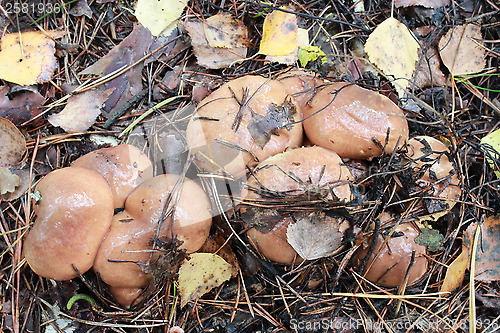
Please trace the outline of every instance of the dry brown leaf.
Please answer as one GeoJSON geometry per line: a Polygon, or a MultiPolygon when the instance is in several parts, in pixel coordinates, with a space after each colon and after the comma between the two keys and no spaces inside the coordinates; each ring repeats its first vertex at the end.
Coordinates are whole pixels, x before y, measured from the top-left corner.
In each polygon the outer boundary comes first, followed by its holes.
{"type": "Polygon", "coordinates": [[[343,217],[328,217],[324,212],[319,213],[311,213],[303,217],[296,217],[296,222],[289,225],[287,229],[287,240],[301,258],[308,260],[312,260],[332,255],[336,253],[341,246],[344,233],[349,227],[349,223],[343,217]]]}
{"type": "Polygon", "coordinates": [[[16,125],[20,125],[30,120],[34,117],[39,115],[42,112],[41,105],[45,100],[43,96],[39,92],[31,90],[24,90],[13,92],[12,90],[9,95],[9,90],[8,86],[0,87],[0,116],[11,121],[16,125]]]}
{"type": "Polygon", "coordinates": [[[240,21],[236,20],[228,13],[224,13],[209,17],[204,23],[204,30],[205,36],[209,45],[214,48],[234,48],[245,47],[249,45],[248,34],[246,26],[240,21]]]}
{"type": "Polygon", "coordinates": [[[404,7],[417,6],[422,6],[428,8],[432,8],[434,9],[449,6],[451,2],[450,0],[394,0],[394,4],[396,8],[404,7]]]}
{"type": "Polygon", "coordinates": [[[26,141],[24,136],[14,124],[10,121],[4,118],[0,118],[0,167],[8,167],[14,165],[18,163],[22,160],[27,149],[26,146],[26,141]]]}
{"type": "MultiPolygon", "coordinates": [[[[0,195],[0,199],[7,201],[12,201],[18,198],[27,192],[31,185],[30,171],[25,169],[20,169],[14,168],[9,170],[13,175],[19,179],[19,183],[14,179],[16,185],[13,191],[9,191],[6,193],[0,195]]],[[[1,191],[2,184],[2,180],[0,180],[0,193],[1,191]]]]}
{"type": "Polygon", "coordinates": [[[226,261],[216,254],[208,253],[194,253],[190,255],[190,259],[183,262],[179,269],[178,278],[178,287],[181,299],[181,307],[183,307],[190,301],[202,296],[214,288],[220,285],[231,278],[231,267],[226,261]]]}
{"type": "Polygon", "coordinates": [[[440,86],[446,86],[446,77],[440,68],[440,59],[436,49],[432,47],[427,47],[424,53],[420,48],[419,53],[419,59],[413,80],[414,87],[422,88],[440,86]]]}
{"type": "MultiPolygon", "coordinates": [[[[500,215],[485,218],[480,230],[479,241],[477,245],[477,251],[475,261],[475,268],[476,272],[475,279],[481,281],[485,281],[487,282],[500,280],[500,215]]],[[[473,239],[474,234],[468,233],[469,239],[473,239]]]]}
{"type": "MultiPolygon", "coordinates": [[[[274,10],[268,15],[266,17],[264,21],[262,39],[260,43],[259,53],[270,56],[286,56],[292,54],[297,48],[297,33],[298,27],[296,14],[288,13],[278,10],[274,10]]],[[[283,9],[289,9],[286,7],[280,7],[283,9]]]]}
{"type": "Polygon", "coordinates": [[[443,62],[450,72],[454,76],[476,73],[484,69],[486,62],[486,52],[484,48],[480,46],[483,42],[480,27],[473,24],[465,24],[450,29],[441,39],[438,45],[441,58],[443,62]]]}
{"type": "MultiPolygon", "coordinates": [[[[191,38],[191,43],[199,65],[209,68],[217,69],[229,66],[235,62],[246,58],[247,48],[241,39],[240,30],[236,31],[240,34],[231,41],[237,46],[231,48],[223,47],[214,47],[210,46],[209,41],[206,36],[206,24],[198,20],[191,20],[183,23],[184,26],[191,38]]],[[[211,31],[212,36],[210,38],[212,42],[226,45],[225,42],[231,38],[226,36],[216,42],[211,31]]]]}
{"type": "Polygon", "coordinates": [[[405,89],[407,88],[415,70],[418,57],[418,53],[419,45],[413,35],[404,24],[394,18],[390,17],[380,24],[370,35],[365,45],[365,51],[370,61],[375,65],[386,75],[390,77],[394,77],[393,85],[397,90],[399,97],[403,97],[405,89]]]}
{"type": "Polygon", "coordinates": [[[39,31],[30,31],[28,32],[7,34],[3,36],[0,42],[0,78],[20,85],[29,85],[46,82],[50,80],[57,66],[55,54],[55,41],[50,37],[56,37],[60,34],[56,32],[49,32],[49,36],[39,31]]]}
{"type": "Polygon", "coordinates": [[[62,128],[69,133],[85,132],[95,121],[97,117],[101,113],[101,109],[104,103],[115,89],[113,88],[104,91],[98,90],[90,90],[76,95],[69,98],[66,106],[60,113],[49,116],[48,120],[53,126],[57,126],[62,128]]]}

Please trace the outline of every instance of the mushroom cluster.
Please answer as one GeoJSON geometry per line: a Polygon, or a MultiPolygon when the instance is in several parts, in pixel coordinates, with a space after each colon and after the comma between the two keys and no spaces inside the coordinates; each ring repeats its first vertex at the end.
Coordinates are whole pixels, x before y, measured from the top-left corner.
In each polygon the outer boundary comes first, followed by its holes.
{"type": "MultiPolygon", "coordinates": [[[[202,171],[223,173],[238,177],[248,174],[241,197],[245,199],[240,207],[241,216],[247,227],[247,239],[262,256],[272,261],[285,264],[298,263],[303,260],[288,240],[291,225],[310,216],[321,216],[328,223],[345,232],[347,223],[345,219],[332,218],[327,214],[317,215],[282,208],[289,202],[302,198],[319,203],[320,210],[331,211],[335,203],[346,208],[353,197],[350,186],[354,180],[363,177],[367,163],[375,158],[395,153],[403,160],[418,178],[414,187],[409,190],[412,196],[421,201],[423,195],[435,201],[423,200],[429,213],[449,211],[461,195],[458,174],[448,158],[448,149],[436,139],[421,137],[409,138],[409,127],[403,110],[383,95],[348,82],[331,82],[311,72],[296,70],[279,75],[275,80],[254,76],[245,76],[225,84],[201,101],[188,126],[187,142],[196,164],[202,171]],[[274,207],[269,203],[281,200],[282,206],[274,207]]],[[[369,254],[365,245],[361,246],[352,262],[357,268],[368,254],[368,269],[365,276],[370,281],[386,286],[395,286],[402,283],[401,272],[408,268],[409,256],[416,254],[419,271],[408,276],[406,282],[411,284],[425,273],[427,265],[424,248],[413,241],[419,234],[418,224],[406,224],[396,225],[393,231],[399,238],[364,237],[363,244],[375,242],[369,254]],[[390,264],[395,263],[394,271],[376,267],[381,263],[390,264]],[[389,247],[399,248],[399,254],[387,253],[389,247]],[[390,279],[384,276],[383,272],[389,271],[390,279]]],[[[338,250],[342,249],[345,242],[335,238],[331,242],[338,242],[338,250]]]]}
{"type": "Polygon", "coordinates": [[[155,262],[158,256],[154,249],[156,239],[177,238],[181,243],[180,248],[193,253],[203,245],[208,236],[211,225],[211,213],[209,200],[200,186],[192,180],[175,175],[160,175],[153,178],[151,161],[135,147],[123,144],[114,147],[99,149],[77,159],[71,166],[53,171],[40,180],[35,189],[37,198],[34,207],[36,219],[24,242],[24,255],[32,270],[40,276],[57,280],[66,280],[74,278],[92,268],[108,286],[118,302],[124,306],[130,306],[152,278],[145,266],[155,262]],[[114,214],[116,208],[122,212],[114,214]]]}

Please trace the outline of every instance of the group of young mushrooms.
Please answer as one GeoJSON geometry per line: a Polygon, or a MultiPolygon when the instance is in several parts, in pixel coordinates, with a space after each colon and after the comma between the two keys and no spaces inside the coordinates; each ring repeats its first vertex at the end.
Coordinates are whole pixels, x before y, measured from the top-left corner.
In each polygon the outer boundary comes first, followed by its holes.
{"type": "MultiPolygon", "coordinates": [[[[398,153],[419,176],[410,191],[441,202],[441,211],[449,211],[461,196],[459,176],[450,160],[447,146],[434,138],[422,136],[409,139],[408,124],[403,111],[387,97],[350,83],[326,81],[313,73],[292,70],[273,79],[249,75],[227,82],[200,102],[187,127],[185,140],[198,171],[246,180],[242,192],[232,194],[245,202],[236,211],[236,217],[253,209],[251,203],[262,204],[277,199],[310,198],[322,203],[339,203],[349,212],[349,204],[354,198],[352,191],[357,169],[347,166],[352,163],[398,153]]],[[[200,249],[209,234],[215,210],[200,184],[181,175],[153,175],[151,161],[136,147],[123,144],[114,147],[100,149],[76,159],[71,166],[50,172],[37,183],[35,190],[34,208],[36,219],[24,242],[24,255],[32,270],[40,276],[57,280],[69,280],[92,268],[108,286],[118,303],[128,307],[151,281],[152,275],[143,266],[159,258],[154,244],[159,240],[176,238],[181,242],[180,248],[192,253],[200,249]]],[[[365,236],[358,240],[358,249],[350,261],[354,267],[364,266],[363,274],[366,279],[381,286],[394,287],[403,283],[412,284],[425,274],[427,267],[426,247],[413,242],[419,234],[419,222],[398,223],[401,219],[386,213],[376,219],[392,226],[389,233],[365,231],[365,236]]],[[[287,228],[299,218],[320,218],[338,227],[339,232],[345,233],[353,225],[349,220],[314,210],[294,211],[280,210],[268,224],[264,211],[253,215],[245,230],[249,241],[260,255],[274,262],[290,264],[304,261],[287,241],[287,228]]],[[[338,251],[345,247],[346,241],[336,239],[338,251]]],[[[407,205],[413,209],[420,209],[410,200],[407,205]]]]}

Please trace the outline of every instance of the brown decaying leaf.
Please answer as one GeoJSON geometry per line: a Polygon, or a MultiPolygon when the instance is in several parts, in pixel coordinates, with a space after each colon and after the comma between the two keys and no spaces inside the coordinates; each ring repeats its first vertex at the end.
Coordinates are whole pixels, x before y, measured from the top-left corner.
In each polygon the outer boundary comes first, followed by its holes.
{"type": "Polygon", "coordinates": [[[349,224],[346,219],[339,216],[334,218],[328,216],[322,212],[318,213],[314,212],[302,217],[296,217],[296,222],[289,225],[287,229],[287,238],[288,242],[298,254],[302,258],[308,260],[312,260],[332,255],[336,253],[341,246],[345,231],[349,228],[349,224]]]}
{"type": "Polygon", "coordinates": [[[396,8],[404,7],[417,6],[422,6],[428,8],[432,8],[434,9],[449,6],[451,2],[450,0],[394,0],[394,4],[396,8]]]}
{"type": "Polygon", "coordinates": [[[241,22],[234,20],[230,15],[218,15],[217,18],[212,17],[205,22],[198,20],[192,20],[184,22],[183,24],[191,39],[191,43],[199,65],[209,68],[215,69],[229,66],[235,62],[246,58],[248,40],[246,27],[241,22]],[[221,47],[214,47],[211,45],[221,45],[221,47]],[[222,29],[227,33],[220,33],[222,29]]]}
{"type": "Polygon", "coordinates": [[[3,36],[0,42],[0,78],[20,85],[29,85],[46,82],[50,80],[57,66],[55,54],[55,43],[53,39],[60,36],[60,33],[53,31],[49,31],[45,33],[38,31],[27,31],[29,32],[7,34],[3,36]]]}
{"type": "Polygon", "coordinates": [[[69,98],[66,107],[60,113],[49,116],[48,120],[53,126],[57,126],[62,128],[69,133],[85,132],[95,121],[97,117],[101,112],[101,108],[105,102],[115,89],[113,88],[102,91],[100,90],[90,90],[76,95],[69,98]]]}
{"type": "Polygon", "coordinates": [[[8,168],[4,167],[0,167],[0,195],[2,196],[8,193],[11,193],[15,191],[15,188],[19,186],[20,182],[20,178],[16,175],[11,172],[8,168]]]}
{"type": "Polygon", "coordinates": [[[27,90],[11,93],[9,99],[9,90],[8,86],[0,87],[0,116],[11,121],[16,125],[20,125],[30,120],[41,113],[41,105],[45,100],[41,94],[36,91],[27,90]]]}
{"type": "MultiPolygon", "coordinates": [[[[476,280],[485,281],[487,282],[500,280],[500,215],[485,218],[480,230],[479,242],[477,245],[477,251],[475,260],[476,280]]],[[[469,232],[465,234],[470,241],[474,238],[474,233],[469,232]]]]}
{"type": "MultiPolygon", "coordinates": [[[[95,63],[84,70],[79,74],[93,74],[103,76],[135,63],[151,50],[155,39],[148,30],[139,24],[136,24],[133,30],[123,41],[95,63]]],[[[106,83],[99,88],[103,90],[115,88],[114,92],[110,96],[106,102],[102,111],[104,116],[107,116],[115,110],[121,108],[130,100],[142,90],[142,70],[145,62],[141,62],[123,74],[106,83]]],[[[157,57],[162,52],[166,52],[171,49],[173,42],[162,51],[156,53],[157,57]]]]}
{"type": "Polygon", "coordinates": [[[433,47],[428,46],[424,46],[425,51],[419,50],[419,60],[417,64],[417,68],[415,72],[413,80],[413,84],[418,88],[422,88],[440,86],[446,86],[446,77],[440,68],[440,59],[436,49],[433,47]]]}
{"type": "MultiPolygon", "coordinates": [[[[13,175],[9,177],[14,181],[15,186],[14,189],[11,189],[0,195],[0,200],[11,201],[17,199],[25,193],[29,188],[31,184],[30,171],[25,169],[15,169],[17,168],[9,169],[0,167],[0,173],[1,175],[2,169],[6,169],[13,175]]],[[[0,194],[2,192],[2,188],[5,190],[3,183],[2,177],[0,174],[0,190],[0,194]]]]}
{"type": "Polygon", "coordinates": [[[24,136],[14,124],[10,121],[4,118],[0,118],[0,167],[8,167],[16,164],[20,162],[24,156],[27,149],[26,146],[26,141],[24,136]]]}
{"type": "Polygon", "coordinates": [[[92,11],[86,0],[80,0],[69,10],[69,14],[79,17],[81,16],[85,16],[89,18],[90,20],[92,17],[92,11]]]}
{"type": "Polygon", "coordinates": [[[479,72],[485,67],[486,61],[486,50],[480,46],[483,42],[480,27],[473,24],[465,24],[450,29],[440,40],[438,45],[442,61],[448,69],[452,75],[465,75],[479,72]]]}

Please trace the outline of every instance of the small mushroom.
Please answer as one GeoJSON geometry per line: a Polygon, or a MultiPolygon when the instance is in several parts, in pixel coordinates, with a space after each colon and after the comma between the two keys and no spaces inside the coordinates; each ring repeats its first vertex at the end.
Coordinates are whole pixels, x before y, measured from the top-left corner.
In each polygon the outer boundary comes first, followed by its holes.
{"type": "Polygon", "coordinates": [[[295,101],[286,93],[284,85],[278,81],[258,76],[247,75],[231,81],[223,85],[202,101],[187,126],[186,137],[190,152],[195,155],[195,162],[197,166],[206,171],[213,172],[226,172],[238,178],[246,174],[247,167],[254,167],[261,161],[268,157],[284,151],[288,148],[299,146],[302,142],[302,127],[300,123],[300,112],[295,101]]]}
{"type": "Polygon", "coordinates": [[[113,147],[98,149],[80,157],[73,162],[72,167],[80,167],[94,170],[102,174],[109,183],[114,197],[114,208],[123,208],[127,197],[137,185],[153,176],[152,170],[152,164],[147,156],[134,146],[126,144],[121,144],[113,147]]]}
{"type": "Polygon", "coordinates": [[[83,275],[92,265],[102,240],[110,227],[113,214],[113,198],[109,185],[102,175],[94,171],[77,167],[68,167],[49,172],[38,184],[35,190],[39,195],[40,199],[35,202],[34,208],[36,219],[32,228],[24,240],[24,255],[29,265],[35,273],[43,277],[58,280],[68,280],[78,276],[77,271],[83,275]]]}
{"type": "MultiPolygon", "coordinates": [[[[149,269],[151,264],[157,260],[159,252],[154,250],[154,244],[155,240],[175,237],[182,242],[181,249],[185,249],[188,253],[195,252],[203,245],[209,234],[211,223],[211,217],[210,202],[201,187],[195,182],[186,178],[182,181],[181,176],[172,174],[153,177],[140,184],[127,198],[124,211],[114,216],[109,233],[103,241],[95,260],[93,268],[104,282],[117,291],[117,301],[131,299],[125,296],[124,290],[140,289],[145,287],[153,277],[149,269]]],[[[129,306],[128,302],[122,305],[129,306]]]]}
{"type": "MultiPolygon", "coordinates": [[[[374,249],[366,263],[364,277],[368,280],[378,285],[388,287],[398,287],[404,283],[406,275],[408,274],[407,286],[412,285],[427,273],[428,264],[428,260],[426,256],[426,247],[416,243],[414,239],[419,236],[420,232],[418,228],[411,223],[402,223],[394,228],[393,233],[389,235],[378,235],[374,249]]],[[[352,264],[355,268],[359,268],[368,254],[373,237],[371,236],[364,239],[360,246],[352,258],[352,264]]]]}
{"type": "Polygon", "coordinates": [[[408,137],[409,129],[403,111],[388,98],[376,92],[362,88],[356,85],[344,82],[336,82],[325,86],[317,92],[310,102],[303,109],[303,125],[305,133],[311,143],[333,150],[343,158],[360,159],[369,159],[391,153],[398,147],[403,146],[408,137]]]}
{"type": "Polygon", "coordinates": [[[421,193],[430,198],[424,199],[424,203],[429,214],[434,215],[436,218],[443,215],[452,209],[456,203],[460,198],[462,192],[457,171],[448,157],[449,151],[446,145],[434,138],[427,136],[418,136],[409,140],[407,144],[407,159],[411,162],[411,166],[418,178],[416,187],[411,190],[412,194],[421,193]]]}
{"type": "MultiPolygon", "coordinates": [[[[247,191],[244,195],[247,201],[260,200],[267,198],[281,198],[286,203],[287,198],[302,197],[306,200],[320,200],[325,202],[337,200],[347,201],[351,199],[351,193],[349,182],[352,178],[350,172],[336,153],[321,147],[315,146],[294,149],[271,157],[260,163],[255,169],[252,175],[248,180],[246,186],[247,191]]],[[[296,252],[288,242],[286,234],[288,226],[295,218],[304,217],[299,213],[275,213],[270,219],[270,225],[259,226],[264,218],[257,216],[244,221],[252,227],[248,230],[247,234],[251,242],[261,253],[265,257],[273,261],[283,263],[289,263],[302,261],[296,252]]],[[[338,223],[338,219],[331,218],[332,223],[338,223]]],[[[249,209],[243,208],[243,212],[249,209]]]]}

